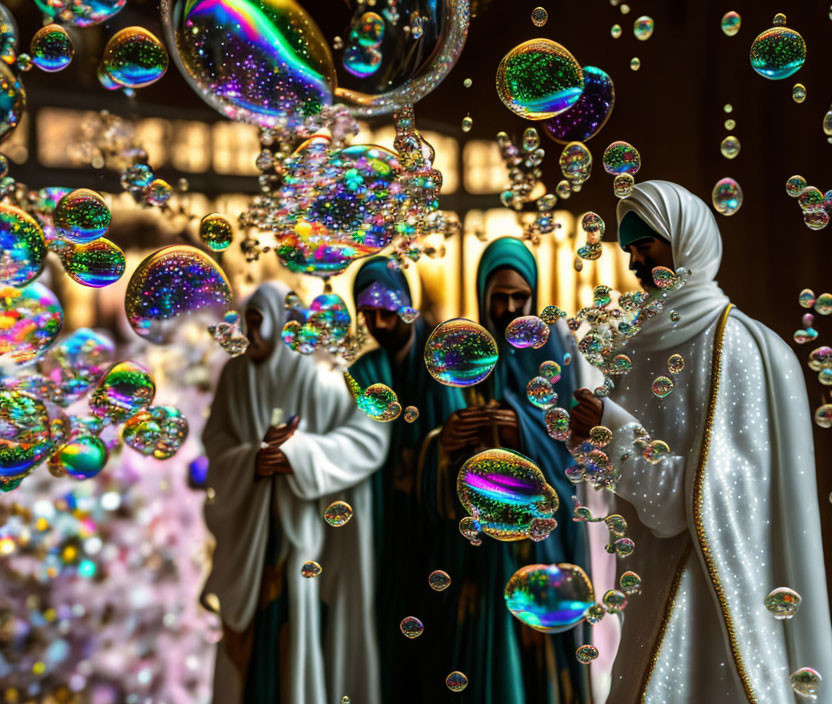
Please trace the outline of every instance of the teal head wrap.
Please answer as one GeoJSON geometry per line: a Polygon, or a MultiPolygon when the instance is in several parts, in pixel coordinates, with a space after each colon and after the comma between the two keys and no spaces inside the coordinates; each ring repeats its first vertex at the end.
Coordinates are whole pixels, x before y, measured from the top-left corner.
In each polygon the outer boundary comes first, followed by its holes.
{"type": "Polygon", "coordinates": [[[623,217],[619,225],[618,237],[620,246],[624,251],[628,251],[629,246],[640,240],[649,238],[656,239],[660,239],[666,242],[669,241],[652,228],[634,211],[629,211],[623,217]]]}

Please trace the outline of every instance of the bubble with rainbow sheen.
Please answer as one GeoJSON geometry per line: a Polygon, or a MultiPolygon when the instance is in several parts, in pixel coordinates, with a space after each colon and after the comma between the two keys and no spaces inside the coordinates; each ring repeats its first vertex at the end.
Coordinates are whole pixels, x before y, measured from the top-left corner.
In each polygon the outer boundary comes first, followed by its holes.
{"type": "Polygon", "coordinates": [[[200,222],[199,235],[203,243],[213,251],[224,251],[229,247],[233,239],[233,227],[230,221],[223,215],[219,213],[211,213],[204,216],[200,222]]]}
{"type": "Polygon", "coordinates": [[[18,287],[22,287],[35,279],[43,270],[47,250],[42,230],[36,220],[20,209],[10,205],[0,204],[0,283],[18,287]]]}
{"type": "Polygon", "coordinates": [[[376,253],[391,242],[396,228],[396,209],[391,207],[391,196],[402,168],[394,152],[376,145],[354,145],[338,150],[331,149],[329,137],[317,136],[303,142],[286,162],[286,176],[278,198],[285,205],[279,213],[276,252],[289,271],[320,276],[330,276],[341,272],[355,259],[376,253]]]}
{"type": "Polygon", "coordinates": [[[603,167],[606,172],[610,174],[621,174],[626,173],[634,175],[640,170],[641,164],[641,158],[637,149],[627,142],[621,141],[617,141],[610,144],[604,152],[602,159],[603,167]]]}
{"type": "Polygon", "coordinates": [[[528,565],[517,570],[509,580],[505,588],[504,597],[509,611],[524,624],[543,633],[559,633],[570,629],[581,622],[587,609],[594,605],[594,592],[589,579],[583,569],[575,565],[563,563],[550,565],[540,564],[528,565]]]}
{"type": "Polygon", "coordinates": [[[74,50],[69,35],[63,27],[57,24],[49,24],[38,30],[33,37],[30,46],[30,54],[35,66],[46,72],[57,72],[67,67],[73,58],[74,50]]]}
{"type": "Polygon", "coordinates": [[[326,509],[324,513],[324,519],[329,526],[336,527],[341,527],[347,524],[353,516],[353,510],[349,503],[340,500],[331,503],[326,509]]]}
{"type": "Polygon", "coordinates": [[[502,541],[514,541],[529,538],[540,540],[546,537],[556,526],[554,516],[559,504],[557,493],[546,481],[542,471],[528,458],[513,450],[498,448],[477,453],[463,464],[457,476],[457,493],[463,506],[472,518],[475,530],[502,541]]]}
{"type": "Polygon", "coordinates": [[[645,15],[646,16],[641,16],[634,21],[634,36],[640,41],[646,41],[652,36],[655,26],[654,20],[650,17],[645,15]]]}
{"type": "Polygon", "coordinates": [[[721,29],[726,36],[735,36],[740,29],[741,23],[741,16],[735,11],[729,11],[724,14],[721,20],[721,29]]]}
{"type": "Polygon", "coordinates": [[[187,420],[179,409],[171,406],[152,406],[136,413],[127,419],[122,432],[122,438],[128,446],[146,456],[151,456],[159,460],[164,460],[174,456],[187,439],[189,428],[187,420]]]}
{"type": "Polygon", "coordinates": [[[28,474],[45,459],[52,446],[50,421],[47,409],[43,402],[28,394],[12,390],[2,389],[0,393],[0,485],[5,485],[28,474]]]}
{"type": "Polygon", "coordinates": [[[725,216],[730,216],[736,213],[742,205],[743,199],[743,195],[742,190],[738,182],[732,178],[726,177],[718,181],[715,185],[712,192],[712,203],[715,210],[719,213],[725,216]]]}
{"type": "Polygon", "coordinates": [[[116,15],[126,4],[126,0],[35,0],[36,4],[42,13],[46,16],[58,19],[63,23],[79,27],[87,27],[99,24],[116,15]]]}
{"type": "Polygon", "coordinates": [[[63,326],[63,311],[59,301],[52,291],[37,281],[21,289],[0,285],[0,360],[20,365],[31,362],[43,354],[56,339],[63,326]]]}
{"type": "Polygon", "coordinates": [[[548,360],[541,363],[538,370],[540,375],[549,380],[551,384],[555,384],[560,380],[562,373],[561,365],[556,362],[548,360]]]}
{"type": "Polygon", "coordinates": [[[63,248],[60,254],[64,269],[68,276],[77,283],[94,288],[99,288],[107,286],[120,279],[126,269],[126,261],[124,253],[119,247],[109,240],[102,237],[86,244],[72,245],[63,248]]]}
{"type": "Polygon", "coordinates": [[[292,126],[303,122],[306,117],[318,114],[332,102],[335,79],[335,68],[328,44],[315,22],[299,4],[288,0],[163,0],[161,8],[169,45],[175,47],[175,58],[183,74],[202,98],[220,112],[231,119],[271,127],[284,119],[292,126]]]}
{"type": "Polygon", "coordinates": [[[356,399],[359,409],[375,421],[388,422],[396,419],[401,414],[402,408],[398,401],[395,391],[385,384],[377,383],[367,387],[356,399]]]}
{"type": "Polygon", "coordinates": [[[548,435],[553,439],[564,441],[568,439],[570,435],[570,431],[569,427],[570,421],[570,414],[566,409],[559,407],[547,409],[545,417],[545,423],[548,435]]]}
{"type": "Polygon", "coordinates": [[[119,30],[107,41],[102,58],[103,69],[114,82],[123,87],[133,89],[148,86],[162,78],[168,67],[168,53],[163,43],[153,34],[142,27],[133,26],[119,30]]]}
{"type": "Polygon", "coordinates": [[[90,397],[89,405],[95,417],[113,423],[122,422],[138,411],[150,405],[155,395],[156,387],[149,371],[140,364],[130,361],[122,361],[111,366],[99,382],[90,397]]]}
{"type": "Polygon", "coordinates": [[[418,420],[420,413],[418,408],[412,405],[406,407],[403,414],[404,420],[408,423],[412,423],[418,420]]]}
{"type": "Polygon", "coordinates": [[[558,396],[553,387],[551,382],[545,376],[536,376],[527,383],[526,390],[527,400],[536,407],[544,410],[556,404],[558,399],[558,396]]]}
{"type": "Polygon", "coordinates": [[[95,191],[85,188],[79,188],[67,194],[59,201],[54,210],[53,219],[56,229],[61,236],[75,243],[88,243],[104,235],[108,230],[111,219],[110,210],[103,198],[95,191]]]}
{"type": "Polygon", "coordinates": [[[598,657],[599,653],[597,648],[593,645],[589,644],[585,644],[578,647],[576,651],[576,659],[582,664],[588,665],[589,664],[598,657]]]}
{"type": "Polygon", "coordinates": [[[301,568],[301,576],[305,578],[317,578],[322,572],[322,567],[318,562],[311,560],[304,563],[301,568]]]}
{"type": "Polygon", "coordinates": [[[5,61],[0,61],[0,143],[4,142],[10,136],[21,120],[26,108],[26,94],[18,75],[5,61]]]}
{"type": "Polygon", "coordinates": [[[155,344],[164,344],[172,339],[185,318],[193,316],[207,319],[207,324],[216,323],[230,307],[232,298],[229,282],[224,273],[208,255],[194,247],[183,245],[172,245],[159,250],[145,258],[136,268],[128,284],[125,296],[125,312],[132,329],[145,340],[155,344]]]}
{"type": "Polygon", "coordinates": [[[771,80],[780,80],[790,77],[801,68],[806,58],[806,45],[802,36],[797,32],[784,26],[774,26],[758,35],[753,42],[750,53],[750,60],[752,68],[760,75],[771,80]]]}
{"type": "Polygon", "coordinates": [[[502,58],[497,71],[497,93],[505,106],[522,117],[535,120],[549,119],[573,107],[579,99],[584,89],[583,71],[574,56],[563,46],[549,39],[531,39],[515,47],[502,58]]]}
{"type": "Polygon", "coordinates": [[[420,619],[412,616],[408,616],[403,619],[400,624],[400,629],[403,635],[409,639],[414,639],[420,636],[424,630],[424,626],[420,619]]]}
{"type": "Polygon", "coordinates": [[[816,701],[821,689],[822,677],[818,671],[810,667],[802,667],[790,674],[789,679],[793,691],[808,701],[816,701]]]}
{"type": "Polygon", "coordinates": [[[549,326],[537,316],[530,315],[516,318],[506,327],[505,334],[506,340],[514,347],[519,349],[530,348],[537,349],[545,345],[549,338],[550,332],[549,326]]]}
{"type": "Polygon", "coordinates": [[[112,364],[115,348],[113,341],[108,337],[88,328],[81,328],[76,330],[48,350],[38,361],[38,371],[49,379],[58,391],[55,402],[62,406],[67,406],[79,399],[94,386],[112,364]]]}
{"type": "Polygon", "coordinates": [[[463,318],[455,318],[442,323],[435,328],[425,344],[424,359],[427,370],[435,380],[447,386],[468,387],[479,383],[489,376],[498,360],[498,348],[495,340],[487,330],[478,324],[463,318]]]}
{"type": "Polygon", "coordinates": [[[50,466],[54,466],[54,470],[79,480],[89,479],[100,473],[108,461],[109,454],[105,443],[99,438],[94,435],[82,435],[74,438],[60,448],[49,459],[50,466]]]}
{"type": "Polygon", "coordinates": [[[446,678],[445,683],[447,688],[451,691],[457,693],[462,691],[467,688],[469,681],[466,675],[460,671],[452,671],[446,678]]]}
{"type": "Polygon", "coordinates": [[[584,87],[581,96],[571,108],[547,120],[544,124],[545,133],[556,142],[564,144],[572,141],[585,142],[597,134],[606,123],[614,107],[615,93],[612,79],[605,71],[593,66],[583,66],[584,87]]]}
{"type": "Polygon", "coordinates": [[[448,588],[451,584],[451,578],[448,573],[442,570],[434,570],[428,577],[429,586],[435,591],[440,592],[448,588]]]}

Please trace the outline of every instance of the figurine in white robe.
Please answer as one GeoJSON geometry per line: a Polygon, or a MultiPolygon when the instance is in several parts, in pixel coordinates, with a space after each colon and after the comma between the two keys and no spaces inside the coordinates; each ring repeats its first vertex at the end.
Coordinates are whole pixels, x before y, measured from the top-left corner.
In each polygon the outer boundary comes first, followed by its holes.
{"type": "Polygon", "coordinates": [[[205,505],[205,520],[216,541],[212,569],[203,591],[203,603],[218,603],[225,636],[218,646],[214,680],[214,704],[235,704],[264,698],[286,704],[337,702],[346,694],[355,702],[380,704],[373,601],[374,574],[370,475],[381,466],[386,454],[390,430],[358,411],[341,374],[321,369],[312,358],[290,351],[279,338],[286,318],[284,303],[288,287],[271,283],[260,286],[247,303],[246,313],[259,321],[252,353],[230,360],[224,369],[202,438],[209,461],[207,484],[215,494],[205,505]],[[272,683],[267,686],[246,681],[252,657],[264,659],[262,642],[252,654],[252,629],[264,603],[281,592],[288,596],[279,637],[267,642],[267,660],[259,676],[272,683]],[[353,519],[341,527],[328,526],[322,517],[327,506],[338,499],[348,502],[354,511],[353,519]],[[317,561],[323,570],[319,578],[304,578],[300,570],[306,561],[317,561]],[[268,543],[277,558],[278,569],[266,564],[268,543]],[[327,612],[323,623],[322,602],[327,612]]]}
{"type": "Polygon", "coordinates": [[[669,181],[642,182],[618,205],[619,239],[644,287],[649,289],[653,266],[688,267],[692,273],[686,285],[665,297],[664,312],[650,320],[623,351],[632,358],[633,370],[619,380],[609,398],[600,401],[585,389],[575,393],[580,403],[573,411],[572,429],[576,440],[585,437],[591,425],[603,424],[615,433],[607,454],[621,469],[614,510],[625,517],[636,549],[617,569],[635,571],[643,580],[641,593],[628,599],[608,704],[704,704],[791,704],[806,700],[792,692],[790,672],[809,666],[825,677],[817,702],[832,702],[832,631],[822,548],[810,412],[802,370],[790,348],[772,331],[734,308],[715,282],[723,248],[716,221],[704,201],[669,181]],[[783,586],[800,593],[803,605],[791,620],[776,620],[763,603],[768,593],[783,586]],[[654,466],[632,448],[633,429],[640,425],[670,446],[670,454],[654,466]],[[651,392],[652,380],[661,375],[673,377],[676,388],[661,400],[651,392]],[[684,358],[684,370],[669,374],[668,358],[676,353],[684,358]]]}

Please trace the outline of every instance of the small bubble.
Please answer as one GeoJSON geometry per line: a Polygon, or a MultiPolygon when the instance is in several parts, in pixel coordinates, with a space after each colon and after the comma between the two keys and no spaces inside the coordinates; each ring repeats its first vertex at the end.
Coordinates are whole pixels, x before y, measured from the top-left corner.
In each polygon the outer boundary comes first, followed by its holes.
{"type": "Polygon", "coordinates": [[[639,70],[641,66],[641,62],[639,58],[637,57],[633,57],[630,62],[630,67],[632,71],[637,71],[639,70]]]}
{"type": "Polygon", "coordinates": [[[629,14],[630,10],[630,8],[628,4],[622,4],[620,7],[621,14],[624,15],[629,14]]]}
{"type": "Polygon", "coordinates": [[[723,109],[726,114],[730,114],[733,110],[733,108],[731,104],[725,104],[723,108],[723,109]]]}
{"type": "Polygon", "coordinates": [[[796,83],[792,89],[792,98],[797,104],[804,102],[806,97],[806,89],[804,85],[800,83],[796,83]]]}
{"type": "Polygon", "coordinates": [[[464,79],[463,84],[465,88],[469,88],[472,86],[473,82],[471,78],[468,78],[464,79]]]}
{"type": "Polygon", "coordinates": [[[787,16],[783,13],[777,13],[774,17],[772,22],[776,26],[784,26],[787,22],[787,16]]]}
{"type": "Polygon", "coordinates": [[[735,120],[729,118],[725,121],[724,126],[726,130],[734,130],[736,126],[736,124],[735,120]]]}
{"type": "Polygon", "coordinates": [[[726,136],[721,143],[720,148],[721,154],[728,159],[733,159],[739,154],[741,146],[739,140],[734,135],[726,136]]]}
{"type": "Polygon", "coordinates": [[[472,128],[473,124],[473,120],[469,115],[465,115],[467,117],[463,118],[461,127],[463,132],[468,133],[472,128]]]}
{"type": "Polygon", "coordinates": [[[618,24],[614,24],[611,28],[610,32],[612,37],[617,40],[621,35],[622,33],[622,27],[618,24]]]}
{"type": "Polygon", "coordinates": [[[334,50],[339,50],[343,48],[343,39],[339,36],[335,36],[333,39],[332,45],[334,50]]]}
{"type": "Polygon", "coordinates": [[[548,13],[545,8],[541,7],[536,7],[531,14],[531,18],[534,25],[538,27],[542,27],[547,23],[548,19],[548,13]]]}

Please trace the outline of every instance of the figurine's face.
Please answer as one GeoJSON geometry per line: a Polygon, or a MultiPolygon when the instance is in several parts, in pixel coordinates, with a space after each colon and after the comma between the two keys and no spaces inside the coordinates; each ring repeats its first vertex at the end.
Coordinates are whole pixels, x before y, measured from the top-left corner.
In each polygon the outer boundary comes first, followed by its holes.
{"type": "Polygon", "coordinates": [[[358,311],[362,314],[369,333],[384,350],[390,353],[395,353],[403,349],[410,340],[413,330],[412,326],[406,323],[396,312],[374,307],[361,307],[358,311]]]}
{"type": "Polygon", "coordinates": [[[642,238],[628,247],[630,254],[630,262],[629,269],[635,273],[643,289],[651,290],[656,288],[652,276],[652,271],[655,267],[662,266],[675,271],[672,253],[671,244],[660,238],[642,238]]]}
{"type": "Polygon", "coordinates": [[[498,270],[493,274],[490,281],[491,289],[488,304],[488,312],[495,330],[502,332],[515,319],[525,314],[526,306],[532,296],[531,288],[524,278],[516,271],[507,268],[498,270]]]}
{"type": "Polygon", "coordinates": [[[246,353],[251,361],[256,364],[261,363],[270,357],[274,349],[274,343],[263,338],[260,332],[263,321],[263,317],[262,313],[255,309],[246,309],[244,318],[246,329],[246,335],[249,341],[249,346],[246,353]]]}

